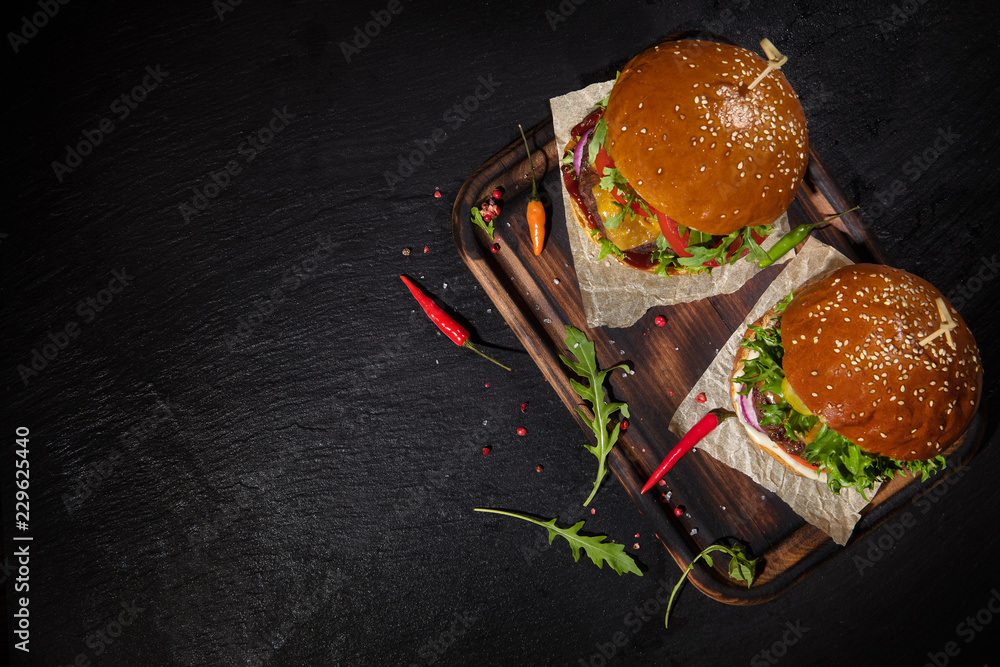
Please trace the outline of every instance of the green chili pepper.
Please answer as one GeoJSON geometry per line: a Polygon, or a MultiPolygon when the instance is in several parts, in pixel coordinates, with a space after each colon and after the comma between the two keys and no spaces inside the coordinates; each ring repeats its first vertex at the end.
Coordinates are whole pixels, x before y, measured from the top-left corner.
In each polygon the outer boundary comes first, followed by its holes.
{"type": "Polygon", "coordinates": [[[759,261],[758,265],[761,269],[769,266],[779,259],[789,251],[800,243],[815,229],[859,208],[860,207],[856,206],[848,210],[816,223],[801,225],[782,236],[771,248],[767,253],[767,258],[759,261]]]}

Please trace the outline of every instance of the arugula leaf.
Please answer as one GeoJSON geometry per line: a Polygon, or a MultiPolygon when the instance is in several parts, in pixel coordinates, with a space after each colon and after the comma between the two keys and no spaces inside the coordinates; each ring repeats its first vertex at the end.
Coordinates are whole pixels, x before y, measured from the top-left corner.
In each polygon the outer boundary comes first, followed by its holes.
{"type": "Polygon", "coordinates": [[[521,519],[545,527],[548,531],[549,544],[552,544],[555,537],[560,536],[568,541],[572,549],[575,562],[579,562],[581,547],[598,568],[602,569],[605,562],[616,572],[620,575],[629,572],[639,576],[643,576],[631,555],[624,551],[624,546],[613,542],[604,542],[606,535],[585,536],[578,533],[584,525],[585,521],[580,521],[569,528],[559,528],[556,524],[557,519],[553,518],[545,523],[523,515],[499,510],[475,507],[473,511],[494,513],[521,519]]]}
{"type": "Polygon", "coordinates": [[[749,589],[756,574],[756,567],[758,559],[748,559],[744,554],[744,545],[736,542],[732,547],[716,544],[710,545],[696,556],[685,570],[672,592],[665,617],[665,627],[669,627],[669,616],[676,594],[699,558],[703,559],[709,567],[714,567],[713,559],[707,554],[713,551],[722,551],[731,556],[728,571],[729,577],[737,581],[746,581],[749,589]]]}
{"type": "Polygon", "coordinates": [[[695,269],[702,268],[710,268],[703,265],[712,260],[717,259],[720,255],[715,249],[702,246],[690,246],[686,249],[693,255],[689,257],[679,257],[678,261],[683,266],[695,269]]]}
{"type": "Polygon", "coordinates": [[[624,219],[626,209],[616,201],[611,202],[618,208],[618,212],[603,222],[606,229],[614,231],[624,219]]]}
{"type": "Polygon", "coordinates": [[[665,276],[669,275],[667,270],[673,266],[680,266],[677,264],[678,256],[671,250],[656,250],[651,253],[651,261],[653,264],[653,271],[654,275],[665,276]]]}
{"type": "MultiPolygon", "coordinates": [[[[704,244],[710,242],[713,238],[711,234],[691,229],[689,237],[689,243],[692,245],[704,244]]],[[[683,232],[680,230],[680,226],[678,226],[680,235],[683,236],[683,232]]]]}
{"type": "Polygon", "coordinates": [[[590,403],[593,414],[593,419],[581,408],[577,408],[577,413],[591,428],[597,440],[597,446],[584,445],[597,457],[599,463],[597,475],[591,494],[582,505],[586,506],[590,504],[607,472],[605,460],[619,438],[620,424],[616,424],[609,435],[608,428],[611,415],[618,410],[625,418],[630,417],[627,404],[623,402],[605,403],[605,391],[603,387],[606,376],[613,370],[620,368],[628,370],[628,365],[624,363],[602,370],[597,369],[594,345],[583,332],[567,324],[566,329],[566,345],[575,360],[560,354],[561,361],[571,370],[578,375],[589,380],[589,387],[571,378],[571,386],[583,400],[590,403]]]}
{"type": "Polygon", "coordinates": [[[595,161],[598,153],[604,143],[607,132],[607,125],[603,115],[594,128],[594,132],[587,148],[588,154],[588,162],[592,165],[595,161]]]}
{"type": "Polygon", "coordinates": [[[776,306],[776,313],[780,314],[784,311],[794,298],[794,291],[790,290],[789,294],[780,301],[776,306]]]}
{"type": "Polygon", "coordinates": [[[599,187],[609,192],[618,189],[623,191],[629,188],[627,181],[617,168],[613,167],[604,167],[602,176],[599,182],[599,187]]]}
{"type": "MultiPolygon", "coordinates": [[[[610,97],[611,91],[610,89],[608,93],[601,101],[598,102],[596,106],[601,109],[606,109],[610,97]]],[[[615,83],[617,83],[618,79],[621,73],[619,70],[616,74],[614,81],[612,85],[612,90],[615,83]]]]}
{"type": "Polygon", "coordinates": [[[591,231],[591,235],[600,245],[601,251],[597,261],[602,260],[610,254],[613,254],[620,259],[624,261],[624,252],[608,239],[601,234],[599,230],[595,228],[591,231]]]}
{"type": "Polygon", "coordinates": [[[690,230],[689,245],[686,250],[693,256],[679,258],[679,264],[695,271],[704,270],[710,271],[712,267],[704,267],[705,264],[714,260],[719,264],[735,264],[741,257],[744,249],[748,251],[748,260],[757,260],[768,255],[753,238],[753,232],[766,237],[774,231],[772,225],[762,225],[755,227],[748,227],[737,230],[724,237],[717,237],[711,236],[707,239],[704,233],[690,230]],[[738,239],[739,245],[733,250],[729,249],[738,239]],[[701,245],[706,243],[711,243],[711,245],[701,245]],[[731,257],[727,258],[732,253],[731,257]]]}
{"type": "Polygon", "coordinates": [[[482,229],[483,229],[492,241],[494,237],[494,227],[492,219],[488,224],[483,218],[479,208],[477,207],[471,207],[471,221],[482,229]]]}

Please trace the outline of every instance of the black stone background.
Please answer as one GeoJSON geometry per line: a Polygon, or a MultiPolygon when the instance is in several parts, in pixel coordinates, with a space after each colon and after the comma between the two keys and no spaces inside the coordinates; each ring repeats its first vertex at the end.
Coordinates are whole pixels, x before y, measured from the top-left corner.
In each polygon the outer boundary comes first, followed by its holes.
{"type": "MultiPolygon", "coordinates": [[[[14,428],[30,427],[30,655],[11,649],[18,664],[217,665],[603,664],[602,647],[618,665],[814,664],[983,664],[1000,625],[986,605],[995,592],[1000,460],[992,419],[982,450],[959,481],[924,506],[911,507],[912,527],[880,529],[771,603],[741,608],[715,603],[688,586],[680,595],[669,631],[655,594],[680,575],[615,479],[607,479],[591,516],[580,509],[595,467],[578,428],[459,258],[451,237],[450,207],[459,186],[476,167],[549,114],[547,99],[610,76],[635,53],[675,30],[711,28],[750,48],[766,35],[791,59],[785,69],[807,110],[811,141],[899,266],[923,276],[951,295],[978,338],[986,370],[985,411],[997,415],[998,332],[996,263],[998,58],[998,10],[989,2],[585,2],[434,3],[399,0],[402,11],[348,62],[340,46],[387,3],[244,2],[219,16],[212,1],[68,3],[16,53],[5,43],[4,213],[1,233],[3,357],[3,550],[12,565],[14,428]],[[564,541],[546,549],[541,528],[470,511],[481,504],[576,521],[629,546],[647,573],[640,579],[574,561],[564,541]],[[397,277],[406,272],[471,325],[475,339],[515,369],[509,374],[451,345],[419,311],[397,277]],[[116,128],[60,183],[50,164],[106,116],[116,128]],[[232,159],[244,167],[204,211],[186,221],[178,208],[232,159]],[[80,334],[25,386],[17,369],[70,321],[80,334]],[[108,107],[158,64],[168,75],[123,122],[108,107]],[[390,190],[385,174],[439,127],[448,135],[412,174],[390,190]],[[241,143],[284,107],[294,118],[250,164],[237,151],[241,143]],[[135,279],[90,323],[76,309],[123,269],[135,279]],[[494,77],[496,91],[460,125],[450,128],[444,112],[476,91],[479,77],[494,77]],[[238,327],[275,288],[286,298],[237,340],[238,327]],[[913,157],[931,153],[940,128],[958,137],[924,169],[914,170],[913,157]],[[978,613],[994,623],[972,633],[959,623],[978,613]],[[302,263],[321,238],[333,245],[314,264],[302,263]],[[296,270],[306,274],[293,291],[284,280],[296,270]]],[[[16,31],[35,2],[5,4],[4,32],[16,31]]],[[[8,626],[17,572],[7,569],[8,626]]]]}

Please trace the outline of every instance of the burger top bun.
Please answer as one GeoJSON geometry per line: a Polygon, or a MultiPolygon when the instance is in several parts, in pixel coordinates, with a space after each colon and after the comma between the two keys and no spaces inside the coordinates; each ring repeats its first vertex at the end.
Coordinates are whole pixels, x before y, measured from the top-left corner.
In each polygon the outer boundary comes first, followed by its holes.
{"type": "Polygon", "coordinates": [[[787,210],[803,177],[809,156],[805,116],[797,96],[780,70],[772,72],[752,89],[748,87],[766,67],[766,60],[748,50],[725,44],[694,39],[663,43],[634,57],[623,69],[609,97],[605,116],[607,124],[606,150],[623,176],[648,203],[680,224],[714,235],[725,235],[740,228],[771,223],[787,210]]]}
{"type": "Polygon", "coordinates": [[[827,425],[868,452],[902,460],[924,460],[940,454],[964,432],[977,409],[982,391],[982,370],[975,339],[961,317],[936,288],[917,276],[883,265],[860,264],[843,267],[798,292],[782,315],[783,367],[787,380],[803,403],[827,425]],[[948,334],[924,340],[943,326],[936,299],[941,299],[950,318],[958,325],[948,334]]]}

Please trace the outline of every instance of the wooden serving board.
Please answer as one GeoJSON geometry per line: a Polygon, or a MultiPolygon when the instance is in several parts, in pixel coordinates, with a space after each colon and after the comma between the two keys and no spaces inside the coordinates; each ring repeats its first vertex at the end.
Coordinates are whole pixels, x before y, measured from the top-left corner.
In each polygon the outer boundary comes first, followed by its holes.
{"type": "MultiPolygon", "coordinates": [[[[841,550],[832,539],[794,513],[783,501],[742,474],[706,455],[685,456],[665,478],[667,484],[640,496],[641,485],[678,440],[667,428],[676,408],[784,265],[772,266],[758,274],[736,293],[669,307],[654,307],[630,328],[587,328],[560,195],[559,152],[550,118],[527,133],[536,173],[548,196],[543,196],[549,222],[544,253],[534,256],[524,215],[532,178],[520,138],[477,169],[462,186],[453,209],[453,235],[460,255],[572,414],[582,403],[569,384],[570,374],[557,355],[564,352],[565,324],[582,329],[595,344],[598,365],[603,369],[626,360],[637,371],[626,379],[619,373],[610,374],[606,385],[614,399],[627,401],[633,418],[609,457],[610,468],[656,531],[657,536],[682,570],[705,546],[731,537],[748,544],[752,555],[762,557],[757,577],[750,589],[728,578],[722,558],[713,569],[699,561],[688,579],[708,597],[730,604],[756,604],[776,597],[841,550]],[[501,248],[494,254],[486,234],[470,223],[470,208],[479,204],[498,186],[505,189],[503,213],[495,224],[501,248]],[[687,514],[675,518],[672,508],[683,504],[687,514]],[[668,319],[665,327],[654,326],[657,314],[668,319]],[[671,491],[669,504],[663,494],[671,491]]],[[[925,483],[901,477],[883,486],[864,510],[847,548],[895,513],[963,466],[978,448],[986,421],[980,412],[961,441],[947,451],[948,469],[925,483]]],[[[816,222],[853,207],[812,150],[807,175],[788,213],[791,226],[816,222]]],[[[815,234],[856,262],[885,263],[886,257],[858,213],[851,213],[815,234]]],[[[593,441],[592,431],[576,416],[583,429],[593,441]]]]}

